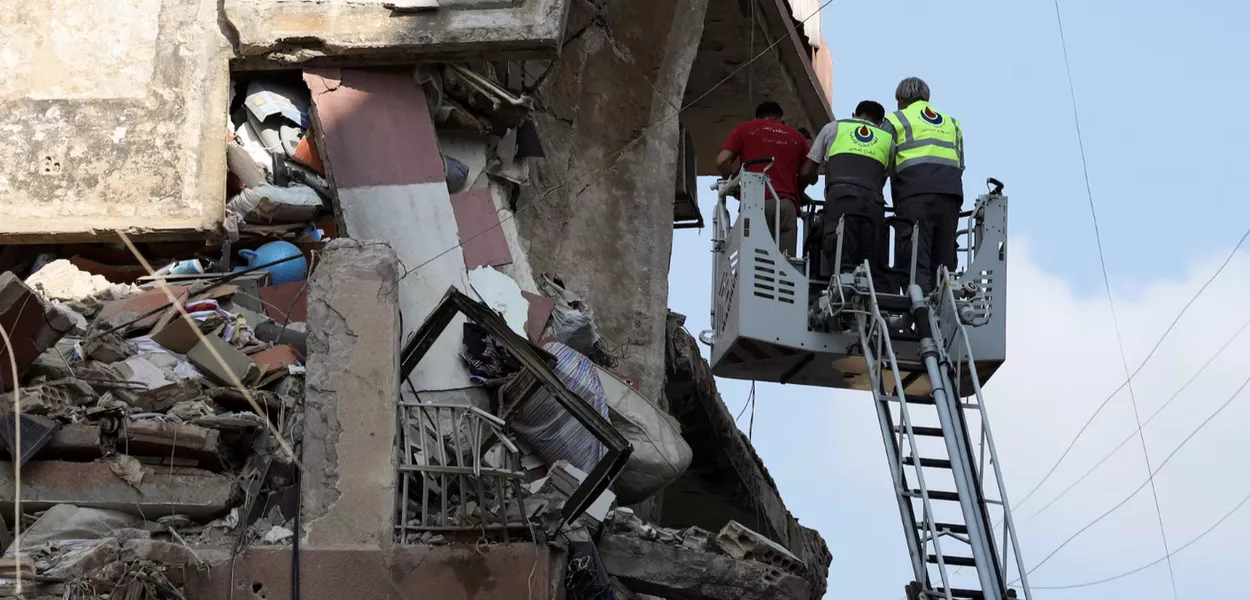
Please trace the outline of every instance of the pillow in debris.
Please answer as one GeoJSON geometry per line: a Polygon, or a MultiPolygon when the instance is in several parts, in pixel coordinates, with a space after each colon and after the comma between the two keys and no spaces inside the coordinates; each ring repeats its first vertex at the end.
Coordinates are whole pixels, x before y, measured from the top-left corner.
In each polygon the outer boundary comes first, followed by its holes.
{"type": "MultiPolygon", "coordinates": [[[[589,473],[607,451],[591,432],[583,426],[555,400],[551,392],[543,387],[517,410],[510,423],[514,431],[549,465],[564,459],[574,466],[589,473]]],[[[587,357],[560,342],[550,342],[543,347],[556,357],[555,373],[563,384],[606,420],[608,416],[607,399],[594,365],[587,357]]]]}
{"type": "Polygon", "coordinates": [[[658,407],[627,383],[606,369],[596,366],[598,377],[606,395],[611,425],[633,446],[633,451],[614,484],[613,489],[621,505],[635,504],[651,496],[680,477],[692,462],[692,450],[682,437],[680,425],[674,417],[658,407]]]}
{"type": "Polygon", "coordinates": [[[265,185],[245,189],[227,203],[227,212],[242,216],[245,222],[255,224],[296,223],[310,220],[316,217],[323,204],[321,198],[312,188],[302,185],[287,187],[280,187],[272,185],[265,185]]]}

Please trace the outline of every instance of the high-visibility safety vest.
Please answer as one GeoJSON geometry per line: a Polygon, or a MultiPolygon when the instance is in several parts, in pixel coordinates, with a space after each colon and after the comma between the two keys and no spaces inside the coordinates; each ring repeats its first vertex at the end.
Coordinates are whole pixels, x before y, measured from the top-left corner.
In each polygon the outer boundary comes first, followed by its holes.
{"type": "Polygon", "coordinates": [[[891,186],[895,200],[918,194],[942,194],[963,196],[962,173],[965,167],[962,131],[958,120],[933,108],[928,102],[919,101],[887,116],[888,129],[892,129],[894,146],[894,164],[891,186]]]}
{"type": "Polygon", "coordinates": [[[837,130],[828,152],[824,167],[827,200],[830,196],[830,187],[839,184],[852,184],[865,188],[879,196],[886,179],[891,158],[893,138],[888,132],[863,120],[855,119],[845,119],[837,122],[837,130]]]}

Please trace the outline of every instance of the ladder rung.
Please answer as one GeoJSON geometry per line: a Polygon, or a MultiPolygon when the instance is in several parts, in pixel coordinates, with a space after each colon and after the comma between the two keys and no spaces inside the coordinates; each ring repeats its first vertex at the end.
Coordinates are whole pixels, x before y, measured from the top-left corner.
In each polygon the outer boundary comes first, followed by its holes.
{"type": "MultiPolygon", "coordinates": [[[[936,523],[934,527],[939,533],[946,532],[965,535],[968,534],[968,529],[966,525],[960,524],[940,523],[936,523]]],[[[927,528],[922,524],[917,526],[922,529],[927,530],[927,528]]]]}
{"type": "Polygon", "coordinates": [[[904,397],[909,404],[932,405],[936,405],[936,403],[932,396],[926,396],[908,395],[904,397]]]}
{"type": "MultiPolygon", "coordinates": [[[[945,459],[925,458],[921,457],[920,460],[920,466],[928,468],[933,468],[952,469],[952,461],[945,459]]],[[[916,461],[914,457],[908,456],[903,458],[903,464],[910,465],[914,465],[916,461]]]]}
{"type": "MultiPolygon", "coordinates": [[[[947,565],[951,565],[965,567],[975,567],[976,565],[975,559],[971,557],[953,556],[943,556],[943,562],[947,565]]],[[[928,562],[934,564],[938,564],[938,557],[935,555],[928,555],[928,562]]]]}
{"type": "MultiPolygon", "coordinates": [[[[974,600],[981,600],[985,598],[985,592],[978,590],[951,588],[951,597],[956,598],[974,600]]],[[[945,598],[945,590],[942,588],[937,588],[933,591],[940,597],[945,598]]]]}
{"type": "MultiPolygon", "coordinates": [[[[942,429],[938,427],[927,427],[913,426],[912,429],[915,435],[919,436],[944,437],[944,433],[942,429]]],[[[896,433],[902,434],[906,434],[906,427],[902,426],[896,426],[894,429],[896,433]]]]}
{"type": "MultiPolygon", "coordinates": [[[[958,502],[960,499],[958,492],[942,491],[929,491],[929,499],[934,500],[951,501],[958,502]]],[[[922,497],[922,490],[914,489],[909,491],[909,494],[917,498],[922,497]]]]}

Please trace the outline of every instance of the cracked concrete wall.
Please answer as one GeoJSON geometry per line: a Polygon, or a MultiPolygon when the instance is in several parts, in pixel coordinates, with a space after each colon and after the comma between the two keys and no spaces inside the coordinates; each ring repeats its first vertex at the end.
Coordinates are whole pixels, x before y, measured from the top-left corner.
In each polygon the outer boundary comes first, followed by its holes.
{"type": "Polygon", "coordinates": [[[302,458],[305,476],[302,485],[305,534],[311,544],[388,546],[392,543],[396,478],[396,401],[399,384],[398,348],[400,328],[398,296],[398,260],[394,251],[384,243],[339,238],[327,245],[310,282],[308,314],[308,348],[304,432],[302,458]]]}
{"type": "Polygon", "coordinates": [[[594,308],[599,330],[622,355],[617,371],[641,384],[642,393],[661,404],[664,369],[664,315],[667,310],[667,277],[671,247],[678,136],[677,112],[698,46],[707,0],[598,0],[572,0],[562,59],[550,65],[533,92],[540,103],[536,116],[547,158],[534,161],[533,184],[525,188],[518,203],[518,219],[533,273],[557,273],[594,308]],[[642,141],[633,143],[641,133],[661,121],[642,141]]]}
{"type": "Polygon", "coordinates": [[[56,236],[56,241],[91,240],[112,230],[125,230],[134,235],[156,238],[214,229],[224,211],[225,156],[223,143],[230,47],[216,20],[216,0],[117,0],[105,9],[92,0],[42,0],[13,2],[0,12],[0,27],[6,34],[0,59],[0,128],[6,141],[0,149],[0,243],[37,242],[56,236]]]}

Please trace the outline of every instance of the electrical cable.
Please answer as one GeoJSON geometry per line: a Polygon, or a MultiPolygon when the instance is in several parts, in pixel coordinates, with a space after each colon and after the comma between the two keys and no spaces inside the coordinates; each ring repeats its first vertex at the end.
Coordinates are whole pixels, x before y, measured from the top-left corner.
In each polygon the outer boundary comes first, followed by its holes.
{"type": "MultiPolygon", "coordinates": [[[[1200,368],[1187,382],[1183,385],[1157,410],[1141,425],[1144,426],[1149,424],[1160,414],[1215,361],[1250,326],[1250,319],[1247,319],[1240,327],[1200,368]]],[[[1022,524],[1026,524],[1044,512],[1091,475],[1116,453],[1126,444],[1134,438],[1137,432],[1135,431],[1125,438],[1111,451],[1105,455],[1102,459],[1048,503],[1028,518],[1024,520],[1022,524]]]]}
{"type": "MultiPolygon", "coordinates": [[[[1027,571],[1026,574],[1031,574],[1047,562],[1057,553],[1087,530],[1126,504],[1139,493],[1152,481],[1154,476],[1165,467],[1172,458],[1208,424],[1235,400],[1250,383],[1250,377],[1247,377],[1226,401],[1210,415],[1179,444],[1150,475],[1147,481],[1142,483],[1138,488],[1127,497],[1073,534],[1057,547],[1040,562],[1027,571]]],[[[1170,563],[1170,550],[1166,558],[1170,563]]]]}
{"type": "MultiPolygon", "coordinates": [[[[1147,445],[1144,437],[1140,412],[1131,381],[1132,377],[1128,364],[1108,274],[1089,174],[1088,165],[1079,118],[1079,113],[1059,2],[1054,0],[1054,5],[1072,104],[1073,113],[1083,171],[1102,275],[1111,311],[1113,326],[1116,336],[1127,387],[1137,427],[1137,434],[1141,442],[1145,465],[1149,475],[1148,480],[1151,490],[1165,553],[1170,555],[1167,538],[1147,445]]],[[[1174,599],[1179,597],[1176,585],[1173,567],[1169,557],[1168,562],[1169,575],[1174,599]]]]}
{"type": "Polygon", "coordinates": [[[537,206],[548,200],[553,193],[587,177],[600,174],[612,167],[623,154],[645,139],[652,133],[701,101],[721,86],[762,57],[800,28],[810,19],[820,14],[823,9],[833,3],[833,0],[824,0],[820,6],[811,14],[794,24],[788,31],[693,100],[671,114],[647,126],[639,135],[612,154],[597,168],[588,170],[561,182],[549,189],[527,206],[522,207],[500,218],[498,223],[490,226],[445,250],[404,272],[399,279],[403,279],[427,265],[483,235],[513,219],[524,210],[537,206]]]}
{"type": "Polygon", "coordinates": [[[1074,589],[1094,586],[1124,578],[1145,570],[1167,560],[1185,550],[1205,537],[1229,519],[1250,501],[1250,494],[1248,494],[1236,505],[1219,519],[1209,528],[1190,541],[1174,550],[1168,555],[1135,569],[1102,579],[1083,583],[1058,586],[1031,586],[1035,589],[1058,590],[1074,589]]]}
{"type": "Polygon", "coordinates": [[[1062,463],[1091,424],[1112,399],[1125,387],[1132,378],[1136,377],[1155,354],[1167,337],[1194,303],[1223,271],[1231,261],[1250,235],[1250,229],[1247,229],[1236,245],[1228,255],[1220,266],[1189,300],[1169,325],[1142,362],[1127,380],[1109,394],[1086,421],[1057,460],[1050,468],[1046,474],[1022,500],[1015,505],[1017,509],[1028,501],[1055,472],[1062,463]]]}

